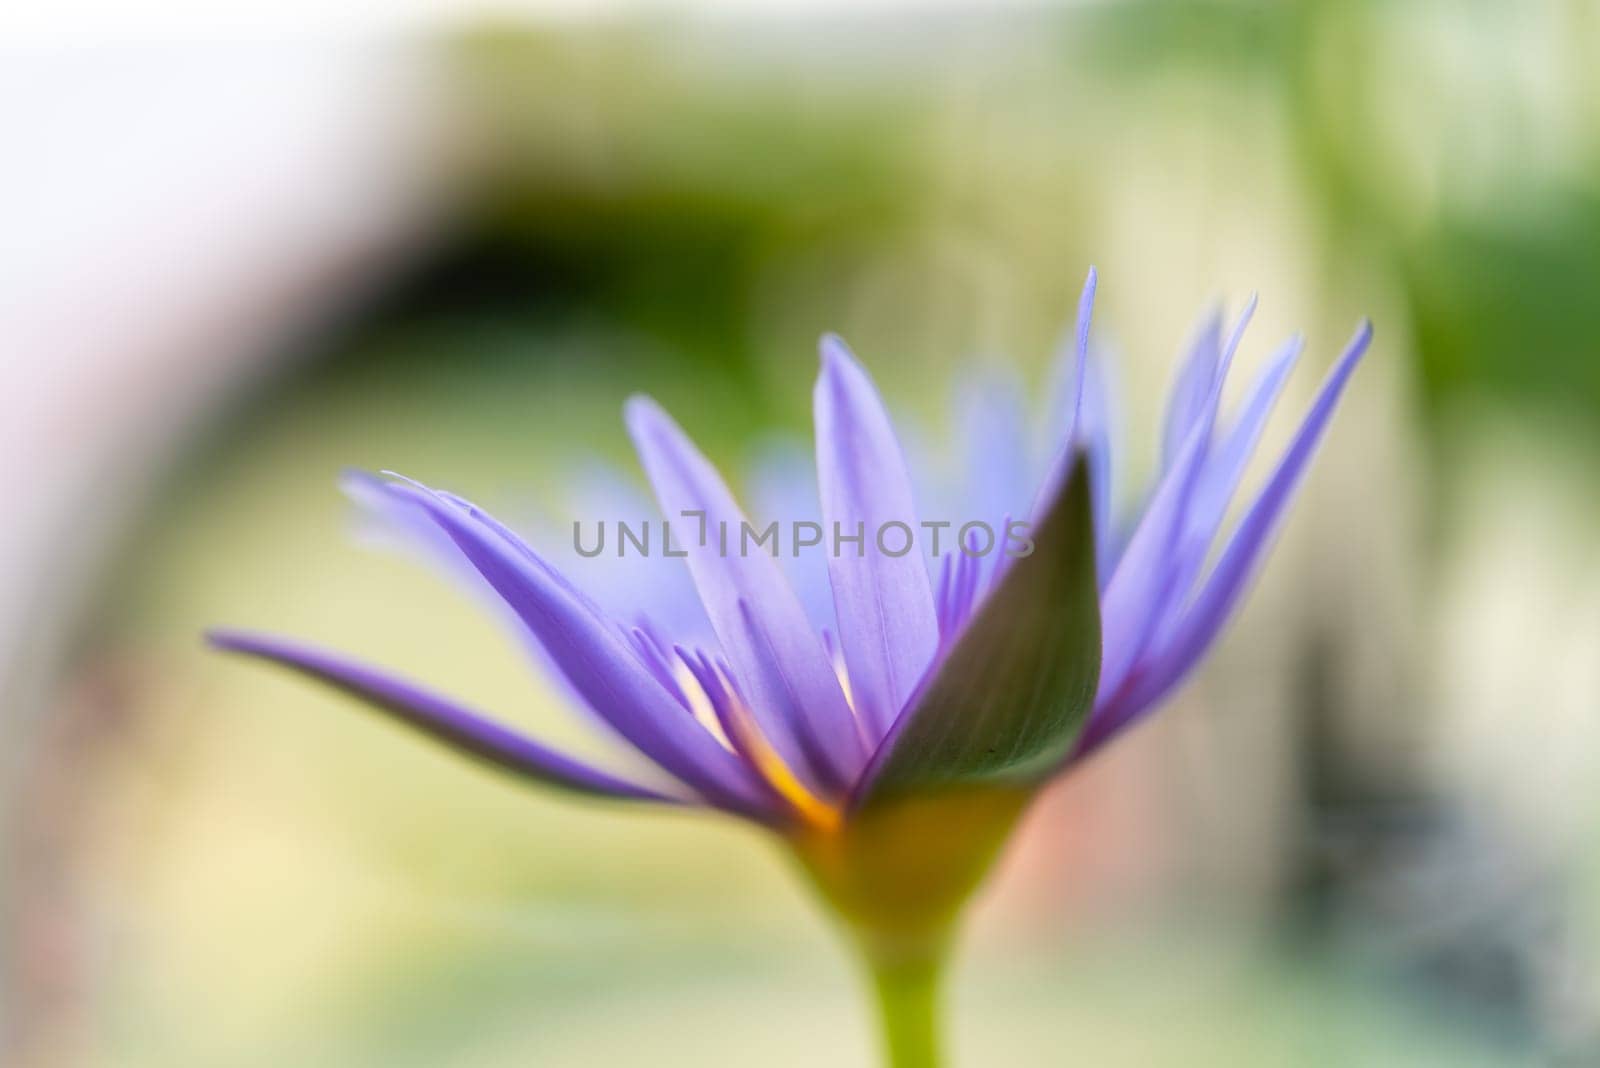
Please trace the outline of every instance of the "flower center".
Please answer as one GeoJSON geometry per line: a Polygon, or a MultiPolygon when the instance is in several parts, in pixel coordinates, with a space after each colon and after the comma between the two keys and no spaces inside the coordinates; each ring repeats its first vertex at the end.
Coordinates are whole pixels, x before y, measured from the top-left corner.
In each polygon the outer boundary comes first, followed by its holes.
{"type": "Polygon", "coordinates": [[[824,832],[836,831],[842,820],[842,809],[817,796],[803,783],[769,741],[744,701],[721,668],[712,668],[706,676],[692,670],[681,660],[676,669],[676,680],[694,718],[726,749],[739,757],[760,776],[769,787],[790,806],[808,828],[824,832]]]}

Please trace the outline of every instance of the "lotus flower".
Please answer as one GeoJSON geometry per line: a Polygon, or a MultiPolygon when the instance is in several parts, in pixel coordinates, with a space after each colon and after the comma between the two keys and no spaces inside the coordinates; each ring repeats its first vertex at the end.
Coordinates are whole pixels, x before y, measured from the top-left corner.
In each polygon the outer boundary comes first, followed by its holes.
{"type": "MultiPolygon", "coordinates": [[[[699,609],[680,596],[654,615],[649,590],[683,581],[678,559],[633,560],[622,597],[602,574],[583,586],[500,522],[462,498],[401,478],[358,477],[353,492],[491,599],[577,704],[652,767],[648,775],[609,770],[571,757],[393,674],[290,641],[229,631],[210,634],[214,646],[276,662],[347,692],[455,749],[546,785],[603,798],[707,808],[761,825],[792,853],[862,950],[878,991],[891,1065],[937,1064],[936,987],[959,914],[1031,797],[1148,713],[1202,658],[1236,607],[1371,336],[1365,323],[1331,372],[1284,454],[1215,554],[1213,550],[1243,472],[1301,347],[1293,339],[1268,360],[1231,420],[1218,421],[1221,389],[1254,302],[1225,335],[1215,317],[1199,332],[1178,374],[1165,421],[1159,473],[1138,514],[1120,525],[1112,517],[1110,403],[1087,341],[1096,279],[1090,271],[1066,360],[1065,429],[1031,506],[1022,502],[1031,553],[979,555],[975,542],[949,541],[935,568],[921,551],[893,554],[875,537],[822,547],[831,602],[795,585],[771,552],[729,551],[706,531],[740,530],[746,519],[722,478],[667,414],[643,396],[628,402],[625,420],[663,515],[696,517],[702,536],[680,536],[699,609]]],[[[815,401],[817,487],[824,528],[849,532],[906,528],[924,542],[906,459],[871,378],[838,339],[824,338],[815,401]]],[[[997,485],[1016,485],[1025,461],[993,447],[968,500],[989,502],[997,485]]],[[[616,572],[624,562],[598,557],[587,569],[616,572]]]]}

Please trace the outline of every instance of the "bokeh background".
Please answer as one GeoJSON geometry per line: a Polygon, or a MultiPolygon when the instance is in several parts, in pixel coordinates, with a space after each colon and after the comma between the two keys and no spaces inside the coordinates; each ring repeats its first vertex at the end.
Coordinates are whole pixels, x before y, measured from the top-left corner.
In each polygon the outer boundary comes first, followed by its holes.
{"type": "Polygon", "coordinates": [[[8,507],[0,527],[0,1061],[21,1066],[870,1065],[876,1043],[849,963],[775,851],[754,833],[713,819],[574,804],[465,765],[316,688],[203,650],[200,631],[220,622],[297,634],[397,667],[589,752],[596,748],[476,605],[410,559],[363,544],[334,482],[344,466],[400,469],[529,519],[570,516],[596,461],[631,468],[618,409],[634,390],[656,394],[730,471],[747,472],[786,440],[806,449],[816,336],[838,330],[868,362],[909,434],[937,458],[966,367],[1010,368],[1040,394],[1088,263],[1102,272],[1096,339],[1118,362],[1129,474],[1154,464],[1157,416],[1177,350],[1208,302],[1262,293],[1245,365],[1297,327],[1310,341],[1271,447],[1363,313],[1379,334],[1263,579],[1214,659],[1162,716],[1045,797],[980,903],[951,995],[956,1063],[970,1065],[1589,1065],[1600,1053],[1600,171],[1600,13],[1589,1],[1117,0],[1073,5],[541,5],[470,15],[422,6],[225,22],[204,9],[158,19],[9,16],[0,91],[7,141],[0,197],[0,429],[8,507]]]}

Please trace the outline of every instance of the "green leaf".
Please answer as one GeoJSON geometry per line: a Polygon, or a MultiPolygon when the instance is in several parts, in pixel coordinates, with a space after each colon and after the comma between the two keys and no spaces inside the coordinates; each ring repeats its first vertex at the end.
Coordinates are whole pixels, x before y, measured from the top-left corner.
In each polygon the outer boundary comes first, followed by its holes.
{"type": "Polygon", "coordinates": [[[986,786],[1017,788],[1037,785],[1061,767],[1083,727],[1095,696],[1101,657],[1099,606],[1087,465],[1081,452],[1042,521],[1033,527],[1034,553],[1011,561],[1007,571],[888,739],[857,801],[858,810],[874,807],[888,800],[948,790],[986,786]]]}

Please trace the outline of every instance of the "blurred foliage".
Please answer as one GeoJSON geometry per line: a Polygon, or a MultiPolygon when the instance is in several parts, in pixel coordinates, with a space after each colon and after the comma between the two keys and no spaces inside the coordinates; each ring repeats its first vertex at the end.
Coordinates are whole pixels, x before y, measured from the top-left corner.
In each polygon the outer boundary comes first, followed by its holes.
{"type": "MultiPolygon", "coordinates": [[[[940,188],[943,57],[968,36],[1004,52],[1020,33],[1029,43],[983,73],[985,98],[1016,97],[1023,112],[1041,95],[1136,92],[1139,108],[1158,111],[1194,92],[1225,91],[1242,107],[1270,103],[1323,238],[1320,253],[1331,272],[1381,270],[1404,302],[1409,345],[1429,412],[1441,416],[1461,401],[1562,406],[1600,435],[1600,301],[1600,118],[1583,44],[1600,45],[1588,5],[1545,0],[1511,15],[1494,3],[1390,5],[1373,0],[1132,0],[1070,15],[1045,15],[929,30],[876,72],[822,50],[815,72],[792,52],[751,32],[698,35],[663,26],[624,24],[576,32],[497,25],[463,36],[452,47],[458,140],[472,161],[467,209],[443,243],[362,327],[449,320],[476,330],[473,339],[439,338],[452,360],[524,359],[526,346],[496,345],[486,329],[560,331],[599,323],[648,338],[689,373],[714,371],[760,406],[757,285],[774,262],[802,261],[809,250],[881,249],[964,210],[940,188]],[[1566,158],[1549,167],[1516,159],[1524,116],[1541,108],[1519,67],[1549,63],[1574,121],[1559,132],[1566,158]],[[1480,72],[1510,104],[1479,109],[1472,84],[1452,100],[1450,56],[1463,33],[1507,35],[1503,69],[1480,72]],[[1459,128],[1491,145],[1474,157],[1451,143],[1459,128]],[[1423,106],[1395,106],[1436,89],[1423,106]],[[1475,16],[1488,28],[1462,31],[1475,16]]],[[[887,27],[867,22],[862,35],[893,38],[887,27]]],[[[382,359],[426,354],[406,345],[382,359]]],[[[1006,162],[995,160],[991,177],[1002,184],[1006,162]]],[[[1083,179],[1060,173],[1063,190],[1083,179]]]]}
{"type": "Polygon", "coordinates": [[[916,124],[908,121],[905,93],[804,94],[781,82],[717,64],[718,57],[662,48],[648,29],[623,28],[578,34],[505,27],[471,34],[456,46],[459,103],[466,120],[456,134],[477,150],[460,229],[431,265],[390,301],[408,314],[456,313],[478,323],[509,315],[555,332],[584,319],[648,336],[689,367],[745,375],[751,363],[752,284],[774,253],[845,239],[867,243],[905,226],[914,212],[916,124]]]}
{"type": "Polygon", "coordinates": [[[1600,299],[1600,181],[1579,195],[1547,197],[1519,207],[1521,217],[1448,217],[1402,260],[1415,324],[1417,353],[1432,397],[1446,398],[1464,393],[1502,403],[1556,407],[1582,419],[1590,431],[1600,435],[1600,299]]]}
{"type": "Polygon", "coordinates": [[[1081,51],[1107,79],[1230,85],[1278,103],[1305,180],[1306,203],[1324,215],[1324,232],[1334,255],[1387,265],[1405,298],[1424,396],[1435,415],[1458,401],[1561,407],[1581,417],[1600,445],[1600,250],[1600,112],[1592,61],[1600,46],[1600,18],[1585,0],[1552,0],[1523,4],[1421,2],[1399,5],[1377,0],[1136,0],[1102,8],[1081,51]],[[1550,168],[1516,155],[1531,140],[1518,126],[1544,117],[1520,68],[1529,65],[1552,72],[1559,103],[1575,111],[1575,123],[1560,136],[1567,159],[1550,168]],[[1494,59],[1476,53],[1470,71],[1432,82],[1439,60],[1476,19],[1493,42],[1494,59]],[[1402,145],[1441,147],[1444,157],[1422,165],[1442,170],[1430,204],[1416,204],[1417,162],[1402,145]],[[1464,126],[1501,150],[1479,159],[1432,143],[1464,126]],[[1382,69],[1377,57],[1398,49],[1416,81],[1382,69]],[[1486,81],[1504,95],[1492,109],[1473,107],[1483,89],[1473,81],[1486,81]],[[1417,129],[1418,111],[1399,105],[1402,97],[1427,99],[1421,114],[1440,129],[1417,129]],[[1473,196],[1487,180],[1492,196],[1473,196]]]}

